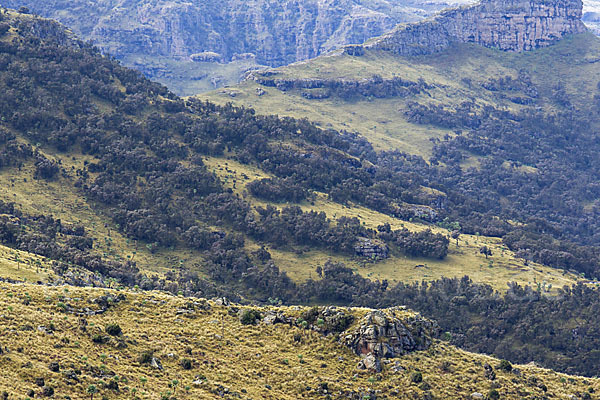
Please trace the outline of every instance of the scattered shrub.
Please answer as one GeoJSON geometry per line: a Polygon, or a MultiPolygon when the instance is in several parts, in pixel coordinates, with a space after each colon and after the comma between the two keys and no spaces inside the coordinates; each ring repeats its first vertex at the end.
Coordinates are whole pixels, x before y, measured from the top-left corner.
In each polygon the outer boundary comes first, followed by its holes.
{"type": "Polygon", "coordinates": [[[259,311],[257,310],[245,310],[241,313],[240,318],[240,322],[244,325],[254,325],[258,322],[257,321],[261,319],[261,315],[259,311]]]}
{"type": "Polygon", "coordinates": [[[112,336],[119,336],[122,332],[122,331],[121,327],[117,324],[108,324],[105,328],[107,334],[111,335],[112,336]]]}
{"type": "Polygon", "coordinates": [[[508,372],[512,371],[513,367],[511,363],[509,361],[505,360],[501,360],[497,368],[506,372],[508,372]]]}
{"type": "Polygon", "coordinates": [[[60,370],[60,366],[58,362],[51,362],[48,367],[50,371],[55,372],[59,372],[60,370]]]}
{"type": "Polygon", "coordinates": [[[416,371],[416,372],[411,373],[410,378],[411,382],[416,383],[420,383],[423,381],[423,377],[421,372],[420,371],[416,371]]]}
{"type": "Polygon", "coordinates": [[[108,342],[109,341],[109,337],[106,336],[101,334],[94,334],[92,337],[92,342],[96,343],[97,344],[104,344],[108,342]]]}
{"type": "Polygon", "coordinates": [[[183,358],[182,360],[181,358],[180,365],[181,365],[183,369],[188,370],[192,369],[192,362],[191,360],[187,358],[183,358]]]}
{"type": "Polygon", "coordinates": [[[151,363],[153,356],[153,352],[149,351],[143,351],[138,358],[138,362],[142,364],[147,364],[151,363]]]}

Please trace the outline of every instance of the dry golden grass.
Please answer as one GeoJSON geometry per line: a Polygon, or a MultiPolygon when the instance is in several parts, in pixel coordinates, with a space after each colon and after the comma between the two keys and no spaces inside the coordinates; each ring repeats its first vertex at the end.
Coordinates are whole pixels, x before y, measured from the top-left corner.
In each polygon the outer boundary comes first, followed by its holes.
{"type": "MultiPolygon", "coordinates": [[[[203,311],[199,305],[190,317],[178,316],[177,311],[192,303],[204,304],[203,300],[170,296],[155,292],[138,293],[86,288],[40,286],[25,284],[13,285],[0,283],[0,346],[7,351],[0,355],[0,391],[8,391],[10,399],[24,399],[32,389],[38,398],[42,389],[35,384],[35,378],[44,377],[46,385],[55,388],[55,398],[89,399],[86,389],[93,384],[100,389],[96,398],[123,399],[159,399],[168,392],[178,399],[221,399],[217,392],[228,392],[221,398],[271,399],[328,398],[316,391],[320,384],[327,383],[330,398],[345,398],[339,393],[369,389],[380,391],[377,396],[407,399],[423,398],[425,385],[411,383],[410,375],[419,370],[435,399],[466,399],[474,392],[489,393],[492,383],[484,377],[484,364],[497,365],[496,359],[459,350],[442,342],[436,342],[428,351],[418,352],[397,360],[404,370],[398,373],[393,372],[390,364],[384,363],[382,374],[357,371],[358,357],[329,337],[285,325],[242,326],[234,309],[210,303],[210,311],[203,311]],[[98,309],[90,300],[106,294],[123,295],[127,298],[102,314],[87,317],[87,331],[80,330],[80,317],[63,311],[63,307],[98,309]],[[93,335],[104,334],[106,325],[116,323],[123,329],[123,336],[98,345],[92,341],[93,335]],[[165,369],[159,370],[138,361],[140,353],[152,350],[165,369]],[[182,369],[182,358],[189,358],[194,363],[191,370],[182,369]],[[119,392],[104,387],[113,380],[118,380],[119,392]],[[59,373],[48,370],[49,362],[59,362],[59,373]],[[66,379],[71,370],[76,371],[77,381],[66,379]],[[293,341],[296,334],[301,334],[302,344],[293,341]]],[[[565,398],[569,395],[600,389],[599,380],[567,376],[529,365],[519,367],[521,375],[497,371],[496,387],[502,399],[565,398]],[[546,385],[547,393],[542,392],[542,384],[546,385]]],[[[291,315],[300,314],[302,308],[278,308],[291,315]]],[[[351,313],[359,318],[366,309],[351,309],[351,313]]]]}

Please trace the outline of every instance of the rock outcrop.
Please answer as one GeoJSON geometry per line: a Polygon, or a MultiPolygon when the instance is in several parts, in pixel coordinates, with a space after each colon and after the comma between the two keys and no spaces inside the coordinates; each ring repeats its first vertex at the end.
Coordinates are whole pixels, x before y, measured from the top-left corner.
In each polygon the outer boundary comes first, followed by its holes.
{"type": "MultiPolygon", "coordinates": [[[[585,32],[586,28],[581,20],[583,5],[581,0],[483,0],[478,4],[444,11],[431,19],[413,24],[401,25],[391,32],[365,45],[365,48],[391,51],[401,55],[415,55],[430,54],[448,47],[452,42],[475,43],[486,47],[497,48],[501,50],[516,52],[526,51],[550,45],[566,35],[585,32]]],[[[350,47],[345,51],[349,54],[357,54],[356,48],[350,47]]]]}
{"type": "Polygon", "coordinates": [[[390,358],[399,357],[413,351],[425,350],[430,346],[439,329],[435,323],[419,316],[400,318],[396,315],[401,309],[373,310],[364,316],[356,328],[346,332],[340,340],[356,354],[364,356],[372,355],[376,358],[390,358]]]}
{"type": "Polygon", "coordinates": [[[375,260],[383,260],[389,258],[389,250],[387,245],[383,242],[366,238],[359,238],[355,246],[355,252],[358,256],[367,258],[375,260]]]}
{"type": "Polygon", "coordinates": [[[196,60],[204,58],[209,53],[217,53],[219,61],[227,62],[241,58],[255,57],[258,65],[279,66],[314,57],[324,52],[352,43],[359,44],[370,38],[380,35],[392,29],[399,23],[419,20],[451,4],[462,3],[469,0],[438,1],[434,2],[392,0],[376,4],[363,0],[187,0],[146,0],[130,1],[96,0],[92,2],[85,0],[5,0],[1,5],[12,8],[26,6],[43,16],[57,19],[71,28],[85,39],[92,40],[103,49],[119,57],[127,55],[146,55],[182,59],[195,55],[196,60]]]}

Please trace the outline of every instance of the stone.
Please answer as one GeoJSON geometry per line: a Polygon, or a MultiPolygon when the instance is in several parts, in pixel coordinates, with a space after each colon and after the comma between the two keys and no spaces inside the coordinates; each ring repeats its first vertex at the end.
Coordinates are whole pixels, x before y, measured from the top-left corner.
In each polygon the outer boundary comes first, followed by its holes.
{"type": "Polygon", "coordinates": [[[391,358],[398,357],[413,351],[426,350],[431,345],[432,339],[440,329],[436,324],[418,315],[401,320],[393,315],[397,309],[371,311],[364,316],[357,327],[348,332],[339,340],[358,355],[374,354],[377,358],[391,358]]]}
{"type": "Polygon", "coordinates": [[[389,258],[389,250],[386,244],[382,241],[365,238],[359,238],[355,246],[355,252],[358,256],[376,260],[381,260],[389,258]]]}
{"type": "Polygon", "coordinates": [[[382,369],[380,360],[372,354],[369,354],[363,358],[357,365],[357,369],[362,370],[366,370],[379,373],[382,369]]]}
{"type": "Polygon", "coordinates": [[[153,357],[150,364],[152,368],[158,369],[159,370],[163,370],[162,364],[161,364],[160,360],[154,357],[153,357]]]}
{"type": "Polygon", "coordinates": [[[471,394],[471,398],[474,399],[484,399],[484,395],[481,393],[475,392],[471,394]]]}
{"type": "Polygon", "coordinates": [[[67,369],[64,373],[64,376],[66,380],[70,380],[78,382],[79,380],[78,376],[76,371],[72,369],[68,370],[67,369]]]}
{"type": "Polygon", "coordinates": [[[404,371],[406,369],[400,364],[399,360],[398,362],[397,360],[391,368],[392,371],[396,373],[399,373],[404,371]]]}
{"type": "Polygon", "coordinates": [[[486,379],[492,380],[492,381],[496,379],[496,375],[493,369],[493,367],[487,363],[484,366],[484,375],[486,379]]]}
{"type": "MultiPolygon", "coordinates": [[[[399,26],[391,32],[366,45],[365,48],[390,51],[405,56],[431,54],[444,49],[454,42],[478,44],[487,47],[514,52],[520,52],[548,46],[567,35],[586,32],[586,28],[582,21],[583,4],[581,0],[483,0],[476,4],[443,11],[432,18],[421,22],[399,26]]],[[[348,54],[356,55],[356,48],[346,48],[348,54]]]]}
{"type": "Polygon", "coordinates": [[[219,53],[208,51],[205,52],[197,53],[190,55],[190,58],[195,62],[220,62],[222,61],[222,57],[219,53]]]}
{"type": "Polygon", "coordinates": [[[221,298],[219,298],[213,299],[214,303],[219,306],[230,306],[231,304],[231,303],[227,298],[223,297],[221,298]]]}

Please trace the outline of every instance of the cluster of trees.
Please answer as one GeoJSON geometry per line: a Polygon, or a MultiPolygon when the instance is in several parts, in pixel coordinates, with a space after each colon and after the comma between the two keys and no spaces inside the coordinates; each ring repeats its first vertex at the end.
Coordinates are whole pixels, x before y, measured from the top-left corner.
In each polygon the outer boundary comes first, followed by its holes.
{"type": "Polygon", "coordinates": [[[430,230],[426,230],[415,233],[405,229],[392,231],[389,223],[378,227],[378,237],[383,240],[394,245],[406,255],[414,257],[425,257],[432,258],[443,259],[448,255],[449,238],[441,234],[435,234],[430,230]]]}
{"type": "MultiPolygon", "coordinates": [[[[433,87],[421,79],[415,82],[396,77],[389,79],[385,79],[375,73],[370,79],[356,80],[338,80],[316,79],[285,79],[269,76],[265,76],[257,78],[257,82],[268,87],[276,87],[282,91],[287,91],[297,89],[302,89],[309,90],[318,89],[317,98],[327,98],[333,95],[348,100],[358,96],[363,97],[388,98],[391,97],[406,97],[419,94],[433,87]]],[[[303,95],[310,98],[314,92],[310,91],[305,91],[303,95]]]]}
{"type": "Polygon", "coordinates": [[[59,220],[50,216],[42,215],[33,216],[24,214],[15,208],[14,204],[0,201],[0,242],[4,245],[46,257],[57,262],[53,265],[59,270],[67,270],[69,265],[74,265],[105,276],[117,279],[126,285],[135,285],[141,276],[136,266],[130,262],[121,262],[103,259],[90,251],[93,246],[93,241],[82,226],[72,226],[64,224],[59,220]]]}
{"type": "Polygon", "coordinates": [[[309,191],[304,187],[288,177],[287,179],[273,178],[263,179],[254,181],[248,184],[247,188],[252,195],[258,198],[272,202],[278,203],[283,202],[291,202],[298,203],[306,199],[309,195],[309,191]]]}

